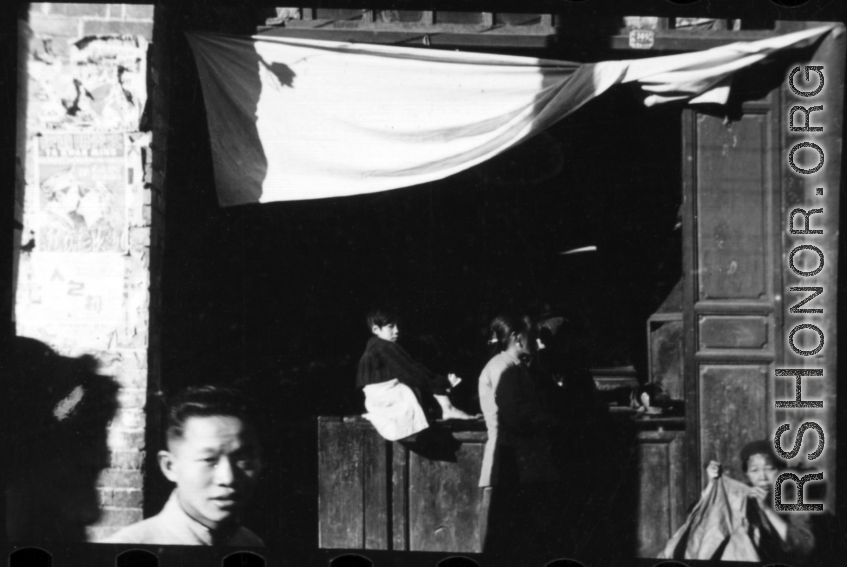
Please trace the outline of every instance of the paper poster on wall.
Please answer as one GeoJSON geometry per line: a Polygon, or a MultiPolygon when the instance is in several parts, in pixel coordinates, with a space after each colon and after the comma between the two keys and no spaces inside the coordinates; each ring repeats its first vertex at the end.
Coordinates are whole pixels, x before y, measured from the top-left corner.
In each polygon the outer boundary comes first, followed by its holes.
{"type": "Polygon", "coordinates": [[[127,144],[123,133],[67,133],[63,134],[43,134],[38,138],[37,163],[38,202],[30,201],[34,210],[29,219],[35,234],[35,251],[42,252],[121,252],[124,248],[127,221],[126,208],[127,171],[125,153],[127,144]]]}
{"type": "Polygon", "coordinates": [[[60,352],[91,350],[98,351],[107,350],[123,320],[123,295],[124,257],[116,254],[92,254],[81,252],[45,253],[31,254],[30,261],[22,265],[22,279],[27,279],[27,293],[19,295],[16,307],[18,335],[32,337],[45,342],[60,352]]]}
{"type": "Polygon", "coordinates": [[[29,76],[30,106],[28,131],[62,130],[137,131],[146,99],[146,60],[147,42],[143,37],[129,36],[108,37],[84,37],[71,44],[67,60],[56,54],[49,40],[32,52],[28,66],[29,76]]]}

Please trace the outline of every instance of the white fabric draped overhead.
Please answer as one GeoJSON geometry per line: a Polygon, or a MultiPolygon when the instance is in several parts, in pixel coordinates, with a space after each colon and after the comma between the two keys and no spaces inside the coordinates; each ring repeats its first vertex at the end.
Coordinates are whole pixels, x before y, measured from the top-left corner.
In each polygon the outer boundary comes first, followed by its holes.
{"type": "Polygon", "coordinates": [[[760,61],[778,50],[813,40],[835,27],[828,25],[758,41],[740,42],[703,51],[643,59],[582,64],[523,57],[259,36],[239,37],[214,34],[188,34],[198,67],[207,112],[218,198],[221,206],[346,196],[401,188],[445,178],[491,158],[562,119],[615,84],[637,81],[648,93],[646,105],[673,100],[726,103],[729,78],[731,73],[760,61]]]}

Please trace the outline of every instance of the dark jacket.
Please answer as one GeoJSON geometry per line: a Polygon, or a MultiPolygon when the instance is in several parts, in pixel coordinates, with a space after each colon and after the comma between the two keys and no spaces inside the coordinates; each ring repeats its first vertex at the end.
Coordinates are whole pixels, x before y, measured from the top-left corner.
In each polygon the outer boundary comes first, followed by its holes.
{"type": "Polygon", "coordinates": [[[815,545],[815,539],[811,525],[811,519],[809,513],[803,512],[791,512],[779,514],[787,524],[786,541],[781,539],[763,511],[752,500],[747,507],[747,517],[750,524],[751,533],[759,532],[758,542],[756,546],[761,560],[767,562],[786,563],[791,565],[800,564],[812,553],[815,545]]]}
{"type": "Polygon", "coordinates": [[[498,455],[502,456],[501,469],[505,482],[511,476],[520,483],[543,482],[552,482],[560,479],[562,470],[560,443],[563,434],[561,416],[556,410],[559,394],[551,382],[533,373],[524,365],[510,367],[502,374],[495,396],[498,409],[499,432],[498,443],[498,455]]]}
{"type": "Polygon", "coordinates": [[[384,382],[395,379],[416,391],[429,393],[437,395],[446,395],[450,387],[450,383],[446,376],[434,374],[418,362],[413,360],[403,347],[393,342],[375,336],[370,338],[358,365],[357,386],[361,388],[371,384],[384,382]]]}

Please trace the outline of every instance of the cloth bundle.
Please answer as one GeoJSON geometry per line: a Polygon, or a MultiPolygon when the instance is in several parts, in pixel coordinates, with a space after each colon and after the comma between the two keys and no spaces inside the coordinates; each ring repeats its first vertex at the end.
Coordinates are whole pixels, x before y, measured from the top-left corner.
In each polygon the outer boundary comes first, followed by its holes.
{"type": "Polygon", "coordinates": [[[721,475],[707,488],[685,522],[669,540],[659,557],[670,559],[704,559],[746,561],[758,561],[760,558],[755,546],[749,535],[749,524],[747,518],[747,508],[750,489],[747,485],[721,475]]]}

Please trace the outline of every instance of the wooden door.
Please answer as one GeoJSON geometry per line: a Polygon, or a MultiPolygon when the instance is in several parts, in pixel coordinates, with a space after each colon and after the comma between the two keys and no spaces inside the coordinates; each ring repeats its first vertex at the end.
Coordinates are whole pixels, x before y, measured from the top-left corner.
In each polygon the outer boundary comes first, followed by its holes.
{"type": "MultiPolygon", "coordinates": [[[[797,356],[788,349],[787,335],[802,316],[835,338],[835,286],[840,155],[841,94],[843,90],[844,35],[830,34],[817,47],[780,60],[759,72],[756,79],[763,92],[742,102],[745,92],[737,88],[730,104],[719,109],[685,109],[683,124],[685,386],[688,436],[686,497],[689,504],[697,499],[702,486],[702,469],[711,458],[721,461],[730,475],[743,480],[738,453],[743,444],[756,439],[772,439],[779,424],[792,422],[790,433],[783,438],[783,448],[790,450],[800,421],[811,416],[834,437],[835,383],[835,345],[815,357],[797,356]],[[805,367],[826,368],[824,380],[804,379],[804,399],[826,400],[825,408],[801,414],[775,411],[775,401],[794,399],[794,378],[776,378],[774,369],[805,367]],[[815,98],[802,99],[789,90],[787,78],[794,65],[825,65],[827,91],[815,98]],[[798,244],[813,244],[826,250],[827,273],[816,279],[792,275],[787,257],[798,244]],[[825,147],[827,169],[813,174],[797,174],[789,168],[788,153],[796,143],[808,140],[825,147]],[[789,286],[820,285],[831,288],[830,297],[814,307],[824,309],[826,316],[791,313],[788,309],[807,296],[788,291],[789,286]],[[808,208],[824,206],[828,212],[813,228],[824,228],[824,235],[793,235],[788,232],[791,211],[797,207],[808,208]],[[789,112],[793,105],[813,106],[824,103],[826,114],[812,114],[824,127],[824,133],[789,132],[789,112]],[[814,193],[817,185],[827,188],[826,199],[814,193]]],[[[825,472],[829,500],[834,511],[835,441],[827,437],[826,456],[809,465],[825,472]]],[[[801,455],[812,451],[818,439],[807,434],[801,455]]],[[[803,217],[798,214],[794,226],[802,225],[803,217]]],[[[795,125],[803,122],[802,113],[795,117],[795,125]]]]}

